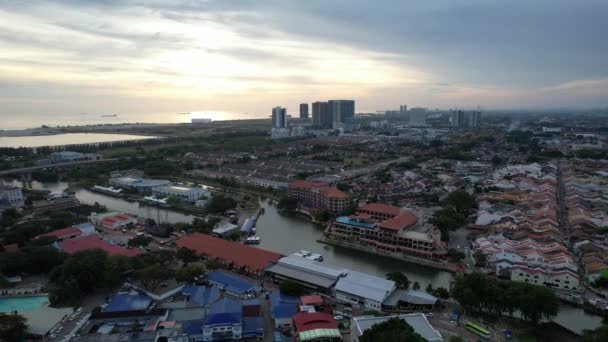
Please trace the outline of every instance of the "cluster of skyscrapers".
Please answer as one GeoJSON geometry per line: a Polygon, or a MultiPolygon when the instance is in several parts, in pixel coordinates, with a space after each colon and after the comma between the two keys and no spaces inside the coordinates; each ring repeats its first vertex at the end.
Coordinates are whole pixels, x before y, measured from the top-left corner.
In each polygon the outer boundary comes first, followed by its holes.
{"type": "MultiPolygon", "coordinates": [[[[344,125],[352,122],[354,118],[355,108],[355,100],[330,100],[326,102],[316,102],[312,103],[312,112],[313,126],[323,129],[335,129],[344,127],[344,125]]],[[[300,104],[300,118],[308,118],[308,104],[300,104]],[[306,112],[302,112],[305,108],[306,112]]]]}

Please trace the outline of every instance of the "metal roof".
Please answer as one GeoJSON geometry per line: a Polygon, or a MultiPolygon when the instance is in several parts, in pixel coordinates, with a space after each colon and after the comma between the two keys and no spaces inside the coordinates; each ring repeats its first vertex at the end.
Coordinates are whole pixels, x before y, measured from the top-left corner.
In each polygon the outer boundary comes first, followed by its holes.
{"type": "Polygon", "coordinates": [[[347,273],[347,269],[338,268],[331,266],[324,265],[320,262],[308,259],[293,255],[289,255],[291,256],[284,257],[278,260],[278,264],[283,265],[290,268],[330,278],[337,278],[347,273]]]}
{"type": "Polygon", "coordinates": [[[383,302],[385,298],[389,296],[395,288],[395,282],[386,279],[363,273],[354,271],[349,271],[345,277],[339,279],[334,290],[360,297],[373,300],[377,302],[383,302]]]}
{"type": "Polygon", "coordinates": [[[381,323],[392,318],[397,318],[405,320],[414,330],[417,333],[430,342],[442,342],[444,337],[436,330],[433,327],[428,321],[425,315],[421,313],[416,313],[414,314],[409,314],[394,316],[381,316],[377,317],[373,316],[369,316],[353,317],[352,321],[355,326],[355,331],[357,336],[361,336],[366,330],[370,329],[373,325],[381,323]]]}
{"type": "Polygon", "coordinates": [[[397,290],[390,295],[383,303],[384,305],[388,305],[392,306],[397,305],[399,301],[401,301],[412,304],[421,305],[434,305],[438,299],[434,296],[423,291],[413,290],[397,290]]]}
{"type": "Polygon", "coordinates": [[[303,282],[325,288],[330,288],[336,281],[338,277],[332,277],[324,276],[307,272],[287,266],[288,265],[275,264],[267,269],[268,272],[276,274],[285,277],[303,282]]]}
{"type": "Polygon", "coordinates": [[[306,341],[319,339],[324,338],[341,338],[342,336],[339,329],[327,329],[321,328],[323,329],[319,329],[309,330],[304,332],[300,332],[298,335],[299,341],[306,341]]]}

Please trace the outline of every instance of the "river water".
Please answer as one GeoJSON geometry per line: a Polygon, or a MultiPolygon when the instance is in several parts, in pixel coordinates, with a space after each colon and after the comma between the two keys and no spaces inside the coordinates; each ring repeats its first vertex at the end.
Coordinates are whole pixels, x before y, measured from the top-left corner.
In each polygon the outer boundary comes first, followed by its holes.
{"type": "MultiPolygon", "coordinates": [[[[412,282],[419,281],[423,290],[429,283],[436,287],[448,287],[452,275],[448,272],[432,269],[395,260],[348,249],[326,245],[316,241],[322,234],[323,228],[312,224],[307,218],[280,214],[270,200],[260,200],[260,206],[265,209],[265,213],[259,218],[256,228],[258,236],[262,238],[259,247],[281,253],[286,255],[303,249],[323,255],[326,264],[364,272],[383,277],[386,273],[397,271],[405,273],[412,282]]],[[[162,209],[93,192],[82,188],[76,190],[76,196],[82,203],[89,204],[99,203],[104,205],[110,210],[115,210],[156,220],[160,219],[164,222],[191,222],[193,216],[170,210],[162,209]]],[[[601,325],[602,321],[601,317],[588,314],[583,309],[561,304],[559,313],[555,320],[559,324],[571,330],[579,333],[584,329],[593,329],[601,325]]],[[[64,182],[48,183],[42,183],[33,181],[32,188],[48,190],[59,193],[70,186],[64,182]]],[[[21,185],[20,181],[4,181],[4,184],[21,185]]]]}

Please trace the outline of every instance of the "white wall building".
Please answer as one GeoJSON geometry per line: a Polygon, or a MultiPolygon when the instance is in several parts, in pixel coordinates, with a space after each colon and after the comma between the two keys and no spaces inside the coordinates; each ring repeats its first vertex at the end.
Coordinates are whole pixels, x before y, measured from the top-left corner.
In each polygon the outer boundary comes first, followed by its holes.
{"type": "Polygon", "coordinates": [[[395,282],[386,279],[355,271],[349,271],[345,277],[339,279],[336,284],[334,290],[336,299],[345,302],[361,306],[371,310],[381,310],[382,303],[396,288],[395,282]]]}
{"type": "Polygon", "coordinates": [[[211,196],[209,191],[203,188],[199,187],[191,187],[183,185],[168,185],[156,187],[152,190],[154,194],[165,197],[175,197],[180,199],[184,201],[193,203],[201,199],[207,199],[211,196]]]}
{"type": "Polygon", "coordinates": [[[6,186],[0,186],[0,208],[2,205],[2,203],[11,207],[18,207],[23,205],[24,197],[23,198],[22,188],[18,187],[6,186]]]}
{"type": "Polygon", "coordinates": [[[117,187],[124,188],[136,189],[140,192],[147,192],[152,190],[158,187],[170,185],[172,181],[160,179],[148,179],[137,177],[126,176],[124,177],[110,178],[110,184],[117,187]]]}

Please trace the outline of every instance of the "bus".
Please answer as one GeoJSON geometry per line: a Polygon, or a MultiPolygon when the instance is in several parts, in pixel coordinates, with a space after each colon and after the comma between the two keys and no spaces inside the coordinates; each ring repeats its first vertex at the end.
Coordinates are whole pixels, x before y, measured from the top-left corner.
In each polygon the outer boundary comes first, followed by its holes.
{"type": "Polygon", "coordinates": [[[488,330],[482,327],[476,323],[472,321],[470,321],[465,324],[466,329],[480,337],[485,340],[489,340],[491,336],[491,332],[488,330]]]}

